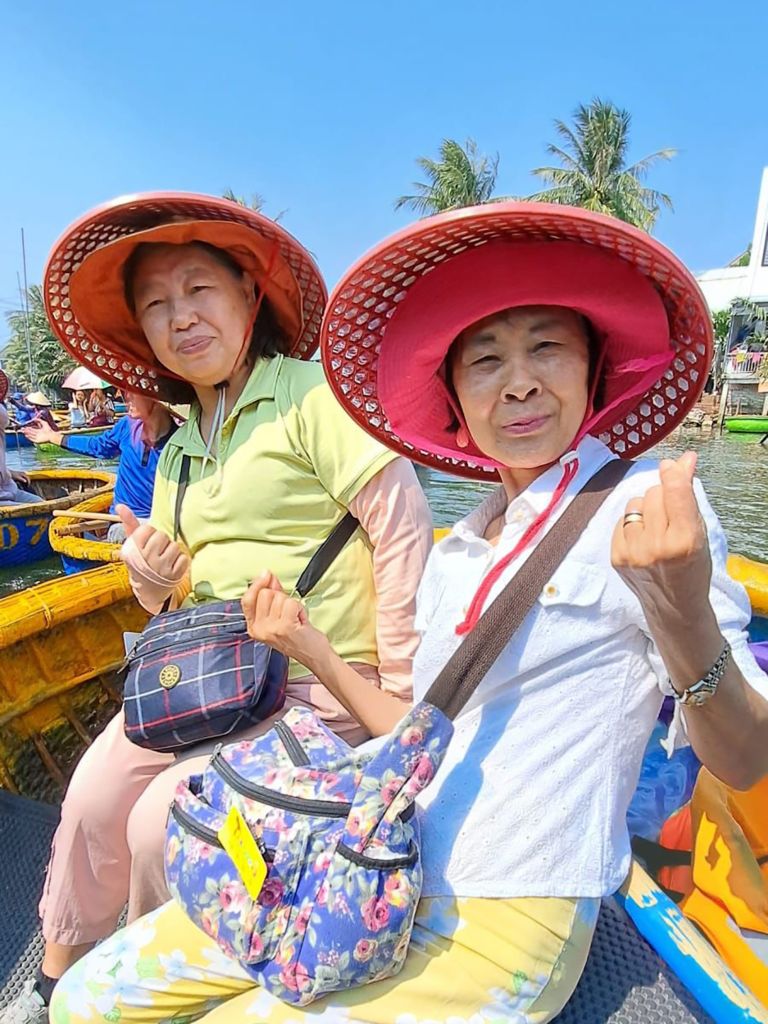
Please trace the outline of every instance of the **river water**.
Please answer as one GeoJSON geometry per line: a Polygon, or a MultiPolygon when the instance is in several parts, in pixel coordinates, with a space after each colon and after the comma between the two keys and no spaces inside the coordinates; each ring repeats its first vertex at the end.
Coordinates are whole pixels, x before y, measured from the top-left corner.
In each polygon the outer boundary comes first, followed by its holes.
{"type": "MultiPolygon", "coordinates": [[[[731,550],[762,561],[768,561],[768,444],[760,446],[760,435],[727,434],[712,436],[693,430],[680,432],[651,451],[649,457],[676,457],[689,448],[699,453],[698,471],[710,499],[724,526],[731,550]]],[[[469,512],[489,490],[489,485],[462,480],[429,470],[419,469],[419,475],[431,505],[436,525],[449,525],[469,512]]],[[[0,596],[56,575],[62,570],[56,558],[24,567],[0,571],[0,596]]],[[[8,461],[12,468],[29,468],[75,465],[94,468],[105,464],[71,456],[46,456],[33,449],[23,449],[16,452],[9,452],[8,461]]]]}

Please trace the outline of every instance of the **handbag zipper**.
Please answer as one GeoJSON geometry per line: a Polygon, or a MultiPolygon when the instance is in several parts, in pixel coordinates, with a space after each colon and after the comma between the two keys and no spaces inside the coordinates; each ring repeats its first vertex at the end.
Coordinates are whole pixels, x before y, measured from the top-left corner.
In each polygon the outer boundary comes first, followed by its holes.
{"type": "Polygon", "coordinates": [[[182,809],[174,802],[171,806],[171,815],[181,827],[200,840],[212,846],[223,848],[216,831],[198,823],[190,814],[182,809]]]}
{"type": "MultiPolygon", "coordinates": [[[[192,835],[209,845],[224,849],[216,831],[201,824],[194,819],[191,814],[180,807],[174,802],[171,806],[171,815],[179,825],[192,835]]],[[[265,861],[271,864],[274,860],[274,850],[266,849],[260,841],[256,839],[257,845],[265,861]]]]}
{"type": "MultiPolygon", "coordinates": [[[[148,638],[144,633],[142,638],[138,640],[132,649],[131,654],[127,656],[127,660],[133,657],[143,657],[157,654],[174,647],[177,641],[175,639],[169,643],[159,647],[155,648],[150,651],[138,649],[154,643],[157,638],[153,637],[148,638]]],[[[244,619],[238,619],[242,625],[242,629],[225,629],[224,632],[227,637],[248,636],[244,619]]],[[[173,631],[175,638],[184,633],[195,632],[213,624],[205,624],[186,627],[173,631]]]]}
{"type": "Polygon", "coordinates": [[[278,720],[275,725],[275,730],[287,751],[293,764],[298,767],[310,766],[311,762],[303,748],[290,729],[282,720],[278,720]]]}
{"type": "Polygon", "coordinates": [[[247,781],[240,776],[217,751],[211,761],[212,767],[229,786],[241,795],[256,800],[268,806],[291,811],[298,814],[334,818],[347,818],[351,810],[352,803],[315,800],[281,795],[269,789],[247,781]]]}

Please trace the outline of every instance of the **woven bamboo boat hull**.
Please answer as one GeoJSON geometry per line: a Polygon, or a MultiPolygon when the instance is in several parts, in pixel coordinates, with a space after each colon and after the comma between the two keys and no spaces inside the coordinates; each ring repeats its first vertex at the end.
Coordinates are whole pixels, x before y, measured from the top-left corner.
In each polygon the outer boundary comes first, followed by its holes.
{"type": "MultiPolygon", "coordinates": [[[[106,538],[106,530],[102,531],[103,537],[99,539],[68,534],[68,529],[75,520],[64,517],[57,517],[51,521],[49,529],[49,541],[52,549],[60,554],[66,572],[75,572],[94,567],[97,564],[119,563],[120,549],[121,545],[107,543],[106,538]]],[[[71,509],[80,513],[91,512],[103,513],[109,510],[112,500],[112,493],[94,495],[71,509]]]]}
{"type": "Polygon", "coordinates": [[[29,489],[45,499],[39,503],[0,505],[0,568],[24,564],[52,556],[48,532],[54,510],[66,510],[80,503],[86,495],[110,495],[116,478],[113,473],[101,471],[66,469],[30,471],[28,475],[30,482],[29,489]]]}
{"type": "Polygon", "coordinates": [[[121,694],[116,672],[124,657],[123,632],[142,630],[148,617],[133,599],[124,565],[108,565],[90,571],[49,581],[0,600],[0,786],[17,793],[51,802],[59,801],[75,762],[119,706],[121,694]]]}

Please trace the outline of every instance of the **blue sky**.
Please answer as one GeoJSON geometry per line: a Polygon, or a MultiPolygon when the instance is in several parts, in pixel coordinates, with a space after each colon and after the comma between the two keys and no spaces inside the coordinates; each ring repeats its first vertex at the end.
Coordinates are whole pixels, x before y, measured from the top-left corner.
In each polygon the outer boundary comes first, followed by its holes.
{"type": "MultiPolygon", "coordinates": [[[[676,212],[662,215],[655,233],[696,270],[722,265],[744,248],[751,236],[761,170],[768,162],[767,3],[747,0],[737,6],[649,1],[639,5],[603,0],[591,4],[429,0],[265,4],[235,0],[149,0],[48,2],[4,4],[0,48],[0,127],[5,145],[0,167],[0,314],[17,304],[16,272],[21,269],[19,228],[25,227],[30,283],[39,281],[47,249],[70,221],[95,204],[127,192],[162,189],[263,194],[272,216],[285,209],[283,223],[315,253],[330,285],[368,247],[413,216],[393,209],[393,201],[417,176],[415,156],[435,153],[442,137],[475,138],[481,150],[500,153],[499,193],[524,194],[537,188],[529,168],[548,162],[544,147],[554,137],[552,122],[598,94],[633,112],[633,159],[670,145],[680,154],[653,174],[651,183],[672,195],[676,212]]],[[[0,343],[7,334],[2,317],[0,343]]]]}

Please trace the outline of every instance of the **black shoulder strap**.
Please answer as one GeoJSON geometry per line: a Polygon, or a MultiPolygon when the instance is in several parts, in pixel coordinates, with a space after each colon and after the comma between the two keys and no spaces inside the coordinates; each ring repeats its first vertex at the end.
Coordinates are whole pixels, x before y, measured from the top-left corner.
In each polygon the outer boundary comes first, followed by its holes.
{"type": "Polygon", "coordinates": [[[296,585],[296,591],[302,598],[311,591],[325,573],[358,528],[359,522],[352,513],[347,512],[320,546],[301,575],[296,585]]]}
{"type": "MultiPolygon", "coordinates": [[[[309,593],[326,572],[358,527],[360,522],[348,511],[319,547],[301,575],[296,585],[296,592],[302,597],[309,593]]],[[[178,539],[181,535],[180,521],[183,502],[189,484],[191,461],[191,457],[185,453],[182,458],[175,501],[173,540],[178,539]]]]}
{"type": "Polygon", "coordinates": [[[181,534],[180,526],[182,506],[183,502],[189,483],[191,462],[191,457],[187,454],[183,454],[177,487],[174,515],[173,540],[176,541],[181,534]]]}
{"type": "MultiPolygon", "coordinates": [[[[180,535],[180,522],[182,506],[185,494],[189,484],[191,457],[185,453],[182,458],[178,482],[174,511],[173,540],[176,541],[180,535]]],[[[161,608],[161,613],[167,612],[173,599],[173,591],[163,604],[161,608]]]]}

